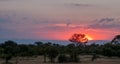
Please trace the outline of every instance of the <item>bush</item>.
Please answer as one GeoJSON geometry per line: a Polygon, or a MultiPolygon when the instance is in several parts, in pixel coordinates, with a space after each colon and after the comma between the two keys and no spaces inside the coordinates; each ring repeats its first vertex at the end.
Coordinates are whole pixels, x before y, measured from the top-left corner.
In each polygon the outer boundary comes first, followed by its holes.
{"type": "Polygon", "coordinates": [[[69,58],[69,57],[64,54],[62,54],[58,56],[58,62],[63,63],[64,62],[68,62],[69,58]]]}
{"type": "Polygon", "coordinates": [[[80,58],[79,59],[78,55],[74,54],[71,54],[69,60],[69,62],[79,62],[80,58]]]}

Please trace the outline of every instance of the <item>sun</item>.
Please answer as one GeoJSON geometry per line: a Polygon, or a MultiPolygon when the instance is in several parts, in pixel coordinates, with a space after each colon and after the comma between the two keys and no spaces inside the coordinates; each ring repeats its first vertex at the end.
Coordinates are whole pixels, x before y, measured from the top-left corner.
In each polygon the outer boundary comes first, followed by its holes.
{"type": "Polygon", "coordinates": [[[86,34],[86,38],[88,38],[88,40],[93,40],[93,38],[87,35],[86,34]]]}

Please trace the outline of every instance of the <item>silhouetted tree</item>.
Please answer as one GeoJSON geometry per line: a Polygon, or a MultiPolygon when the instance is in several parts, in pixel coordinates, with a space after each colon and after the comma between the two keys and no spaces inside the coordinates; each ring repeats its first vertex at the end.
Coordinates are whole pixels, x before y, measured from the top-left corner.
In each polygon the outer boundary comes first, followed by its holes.
{"type": "Polygon", "coordinates": [[[13,57],[18,56],[16,54],[18,53],[17,48],[16,50],[17,45],[14,41],[8,40],[10,41],[5,41],[5,43],[1,44],[3,49],[3,54],[2,52],[1,58],[5,59],[5,63],[8,64],[10,59],[13,57]]]}
{"type": "Polygon", "coordinates": [[[43,45],[43,50],[42,50],[44,58],[44,63],[46,63],[47,55],[48,51],[51,46],[51,43],[49,42],[44,44],[43,45]]]}
{"type": "Polygon", "coordinates": [[[67,47],[67,52],[69,55],[70,56],[69,59],[70,62],[79,62],[79,58],[80,60],[79,55],[79,51],[77,47],[76,48],[75,44],[69,44],[67,47]]]}
{"type": "Polygon", "coordinates": [[[110,43],[108,43],[104,45],[103,48],[103,52],[102,52],[104,56],[113,57],[111,56],[116,56],[117,52],[116,48],[115,47],[117,46],[110,43]]]}
{"type": "Polygon", "coordinates": [[[71,38],[68,40],[77,44],[84,44],[85,45],[88,41],[88,40],[85,35],[86,34],[73,34],[71,38]]]}
{"type": "Polygon", "coordinates": [[[120,35],[116,35],[112,40],[111,43],[116,44],[118,44],[119,43],[120,45],[120,35]]]}
{"type": "Polygon", "coordinates": [[[52,47],[48,49],[47,54],[47,55],[50,60],[50,62],[54,62],[54,60],[58,55],[58,50],[56,48],[52,47]]]}
{"type": "Polygon", "coordinates": [[[36,44],[34,45],[41,46],[43,45],[43,42],[39,41],[34,43],[36,44]]]}

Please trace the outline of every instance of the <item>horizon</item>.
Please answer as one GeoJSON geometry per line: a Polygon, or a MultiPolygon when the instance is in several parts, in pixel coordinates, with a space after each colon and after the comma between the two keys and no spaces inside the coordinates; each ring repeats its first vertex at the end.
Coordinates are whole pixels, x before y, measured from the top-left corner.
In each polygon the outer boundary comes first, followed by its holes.
{"type": "Polygon", "coordinates": [[[81,33],[86,35],[90,38],[88,39],[97,40],[112,40],[116,35],[120,34],[119,32],[120,32],[119,28],[120,26],[120,9],[119,5],[120,0],[106,0],[102,1],[98,0],[0,0],[0,39],[27,39],[40,40],[38,39],[47,40],[68,40],[73,34],[77,33],[81,33]]]}
{"type": "MultiPolygon", "coordinates": [[[[68,40],[43,40],[29,39],[0,39],[0,43],[4,43],[6,41],[10,41],[8,40],[16,42],[18,44],[35,44],[35,42],[39,42],[48,43],[49,42],[53,44],[66,45],[73,43],[74,42],[72,42],[68,40]]],[[[89,40],[87,43],[87,45],[93,44],[97,44],[102,45],[111,41],[112,40],[89,40]]]]}

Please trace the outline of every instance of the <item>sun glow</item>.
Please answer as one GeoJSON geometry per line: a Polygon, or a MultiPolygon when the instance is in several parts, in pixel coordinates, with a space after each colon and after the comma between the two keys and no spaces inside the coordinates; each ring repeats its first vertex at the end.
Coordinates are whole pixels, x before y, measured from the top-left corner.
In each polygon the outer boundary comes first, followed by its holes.
{"type": "Polygon", "coordinates": [[[88,38],[88,40],[93,40],[93,38],[87,35],[86,34],[86,38],[88,38]]]}

